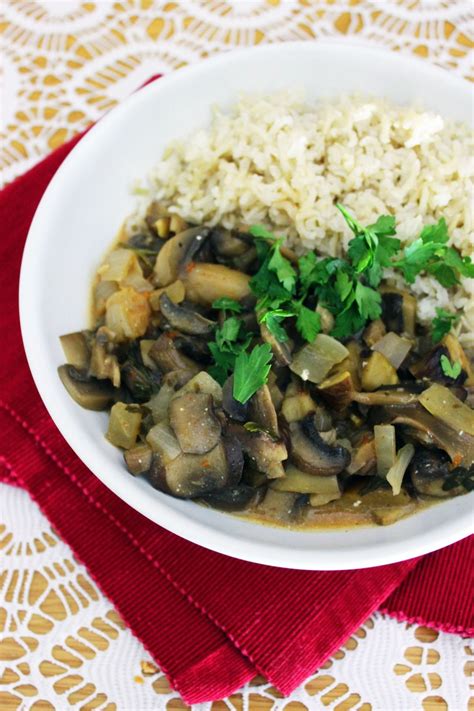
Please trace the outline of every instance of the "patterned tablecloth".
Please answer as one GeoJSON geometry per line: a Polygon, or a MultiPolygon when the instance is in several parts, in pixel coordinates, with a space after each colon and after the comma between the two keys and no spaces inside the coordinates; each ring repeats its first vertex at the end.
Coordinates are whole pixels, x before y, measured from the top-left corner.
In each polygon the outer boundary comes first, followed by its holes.
{"type": "MultiPolygon", "coordinates": [[[[420,56],[459,75],[473,79],[473,0],[233,0],[182,1],[126,0],[87,2],[76,0],[4,0],[0,6],[1,82],[0,166],[3,183],[12,180],[65,140],[110,109],[151,75],[172,70],[233,47],[289,40],[351,40],[420,56]]],[[[25,493],[0,484],[0,709],[46,710],[67,708],[136,711],[186,708],[113,609],[25,493]]],[[[286,700],[260,677],[229,699],[199,706],[199,711],[309,709],[408,711],[414,709],[463,711],[472,707],[474,656],[469,641],[375,615],[349,639],[340,651],[286,700]]]]}

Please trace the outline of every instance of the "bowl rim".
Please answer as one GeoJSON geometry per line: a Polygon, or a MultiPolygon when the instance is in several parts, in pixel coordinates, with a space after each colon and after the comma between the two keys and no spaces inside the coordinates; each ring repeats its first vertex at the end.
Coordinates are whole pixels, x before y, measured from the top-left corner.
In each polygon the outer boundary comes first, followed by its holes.
{"type": "MultiPolygon", "coordinates": [[[[154,522],[181,537],[219,553],[251,562],[286,568],[314,570],[332,570],[353,569],[356,550],[295,549],[278,543],[262,542],[247,537],[244,542],[226,531],[212,529],[202,522],[188,518],[185,513],[170,509],[166,504],[136,492],[123,482],[119,483],[98,465],[97,458],[81,448],[80,436],[74,427],[74,417],[63,411],[43,379],[42,368],[48,364],[45,357],[38,359],[38,343],[39,327],[33,316],[30,284],[39,282],[40,276],[36,268],[36,255],[42,252],[43,236],[48,220],[49,204],[63,176],[71,169],[78,155],[92,144],[99,142],[109,125],[147,99],[148,94],[160,91],[169,84],[181,81],[193,76],[198,77],[210,68],[225,64],[242,55],[279,54],[281,50],[295,48],[312,53],[336,49],[340,52],[358,52],[428,74],[465,90],[471,87],[469,82],[421,59],[398,54],[386,49],[338,40],[311,42],[304,41],[286,42],[232,50],[174,71],[146,85],[122,101],[89,129],[64,160],[49,183],[37,208],[28,232],[22,258],[19,287],[19,305],[21,332],[28,363],[35,383],[42,400],[55,425],[78,457],[108,488],[126,503],[154,522]]],[[[425,532],[410,541],[410,549],[408,555],[400,542],[395,541],[378,546],[374,543],[361,547],[363,558],[358,560],[358,567],[368,568],[402,561],[428,553],[451,544],[469,535],[472,530],[472,516],[464,515],[454,519],[440,520],[436,542],[425,532]]]]}

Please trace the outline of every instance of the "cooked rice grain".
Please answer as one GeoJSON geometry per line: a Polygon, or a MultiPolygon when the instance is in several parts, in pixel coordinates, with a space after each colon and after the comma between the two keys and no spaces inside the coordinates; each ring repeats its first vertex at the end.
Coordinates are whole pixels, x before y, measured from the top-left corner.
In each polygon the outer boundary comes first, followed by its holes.
{"type": "MultiPolygon", "coordinates": [[[[170,145],[150,179],[150,193],[188,221],[230,227],[261,223],[275,228],[298,251],[317,248],[322,254],[339,255],[352,236],[335,206],[337,200],[349,208],[363,224],[372,223],[381,213],[396,215],[398,235],[404,242],[413,240],[424,225],[445,217],[453,244],[465,254],[473,254],[474,136],[467,126],[452,123],[433,113],[394,105],[378,99],[349,98],[311,105],[305,104],[294,92],[262,97],[243,96],[229,114],[215,108],[210,127],[170,145]]],[[[421,320],[428,321],[434,316],[436,306],[455,307],[463,312],[462,323],[463,341],[474,345],[474,280],[465,280],[461,287],[448,291],[430,277],[420,277],[412,289],[420,296],[419,313],[421,320]]]]}

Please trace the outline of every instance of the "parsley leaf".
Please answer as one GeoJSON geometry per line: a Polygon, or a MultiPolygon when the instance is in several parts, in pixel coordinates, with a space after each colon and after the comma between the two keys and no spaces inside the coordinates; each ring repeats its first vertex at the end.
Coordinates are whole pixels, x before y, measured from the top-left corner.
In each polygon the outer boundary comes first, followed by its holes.
{"type": "Polygon", "coordinates": [[[355,220],[342,205],[336,204],[355,236],[349,243],[348,255],[354,269],[359,274],[365,273],[369,286],[375,287],[379,285],[383,275],[383,268],[390,265],[392,256],[400,250],[400,240],[392,237],[395,233],[395,217],[387,215],[380,216],[374,224],[364,227],[355,220]]]}
{"type": "Polygon", "coordinates": [[[242,307],[240,303],[233,299],[226,297],[222,297],[212,302],[212,307],[213,309],[230,311],[235,313],[239,313],[242,311],[242,307]]]}
{"type": "Polygon", "coordinates": [[[344,339],[353,334],[358,332],[365,325],[366,320],[360,313],[357,304],[354,302],[349,308],[336,314],[335,315],[335,322],[333,330],[331,332],[331,336],[340,339],[344,339]]]}
{"type": "Polygon", "coordinates": [[[300,283],[304,290],[307,291],[312,287],[319,285],[323,285],[327,284],[335,270],[345,264],[343,260],[339,259],[329,258],[318,259],[314,252],[310,252],[299,258],[298,262],[300,283]]]}
{"type": "Polygon", "coordinates": [[[303,305],[299,305],[296,322],[296,328],[303,338],[310,343],[314,341],[321,329],[321,323],[320,314],[315,311],[310,309],[303,305]]]}
{"type": "Polygon", "coordinates": [[[433,320],[432,325],[432,340],[436,343],[442,340],[443,337],[450,331],[452,327],[459,319],[460,315],[449,312],[442,308],[436,308],[436,316],[433,320]]]}
{"type": "Polygon", "coordinates": [[[279,240],[272,249],[272,255],[268,263],[268,269],[276,274],[279,281],[290,294],[293,293],[295,287],[297,274],[294,268],[292,267],[291,262],[282,255],[280,249],[281,242],[279,240]]]}
{"type": "Polygon", "coordinates": [[[235,362],[233,392],[233,397],[244,405],[256,391],[266,383],[271,366],[272,353],[270,345],[266,344],[256,345],[249,354],[243,351],[238,355],[235,362]]]}
{"type": "Polygon", "coordinates": [[[434,225],[425,226],[416,240],[406,247],[402,258],[395,261],[391,264],[401,270],[407,283],[413,283],[420,272],[425,271],[435,277],[443,287],[449,288],[459,283],[459,276],[474,277],[474,265],[469,257],[462,257],[455,248],[447,246],[448,236],[446,221],[442,218],[434,225]]]}
{"type": "Polygon", "coordinates": [[[235,317],[230,317],[223,322],[222,327],[216,329],[215,339],[218,346],[221,350],[226,348],[232,343],[237,340],[242,325],[242,321],[235,317]]]}
{"type": "Polygon", "coordinates": [[[215,342],[210,342],[208,345],[210,352],[213,358],[214,364],[209,367],[208,372],[221,385],[223,385],[229,374],[233,371],[236,357],[235,353],[221,351],[215,342]]]}
{"type": "Polygon", "coordinates": [[[378,319],[382,312],[381,303],[381,294],[370,287],[365,286],[359,281],[356,286],[355,291],[355,300],[359,308],[359,312],[362,318],[372,320],[378,319]]]}
{"type": "Polygon", "coordinates": [[[339,297],[342,302],[346,301],[352,293],[353,289],[353,281],[349,277],[347,273],[342,271],[339,271],[336,276],[335,287],[339,297]]]}
{"type": "Polygon", "coordinates": [[[376,233],[379,237],[384,236],[394,235],[396,232],[396,222],[394,217],[389,215],[383,215],[379,216],[376,222],[367,228],[376,233]]]}
{"type": "Polygon", "coordinates": [[[455,379],[460,375],[462,370],[461,364],[458,360],[452,363],[447,356],[443,354],[440,358],[440,362],[441,368],[444,374],[448,377],[455,379]]]}
{"type": "Polygon", "coordinates": [[[446,221],[443,217],[436,224],[432,225],[428,225],[423,228],[419,236],[423,243],[439,243],[443,244],[447,242],[449,238],[446,221]]]}
{"type": "Polygon", "coordinates": [[[268,230],[264,226],[256,224],[249,228],[249,233],[254,237],[273,240],[275,239],[274,235],[268,230]]]}
{"type": "Polygon", "coordinates": [[[295,312],[283,309],[277,308],[275,309],[264,312],[259,318],[259,323],[265,323],[268,329],[280,342],[284,342],[288,340],[288,336],[284,328],[280,324],[283,319],[291,317],[295,315],[295,312]]]}

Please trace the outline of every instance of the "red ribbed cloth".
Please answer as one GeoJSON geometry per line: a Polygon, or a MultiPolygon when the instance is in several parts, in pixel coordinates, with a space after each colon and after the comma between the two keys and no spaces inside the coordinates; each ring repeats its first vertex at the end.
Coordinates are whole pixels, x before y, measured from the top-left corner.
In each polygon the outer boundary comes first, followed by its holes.
{"type": "Polygon", "coordinates": [[[284,570],[243,562],[205,550],[172,534],[149,521],[111,493],[75,456],[47,414],[30,375],[21,341],[17,303],[20,261],[29,225],[46,186],[79,137],[59,149],[0,193],[2,289],[2,366],[0,370],[0,479],[26,489],[122,616],[188,703],[219,699],[232,693],[259,672],[287,695],[321,665],[373,611],[378,609],[398,618],[469,636],[474,630],[470,594],[471,538],[423,558],[367,570],[320,572],[284,570]]]}

